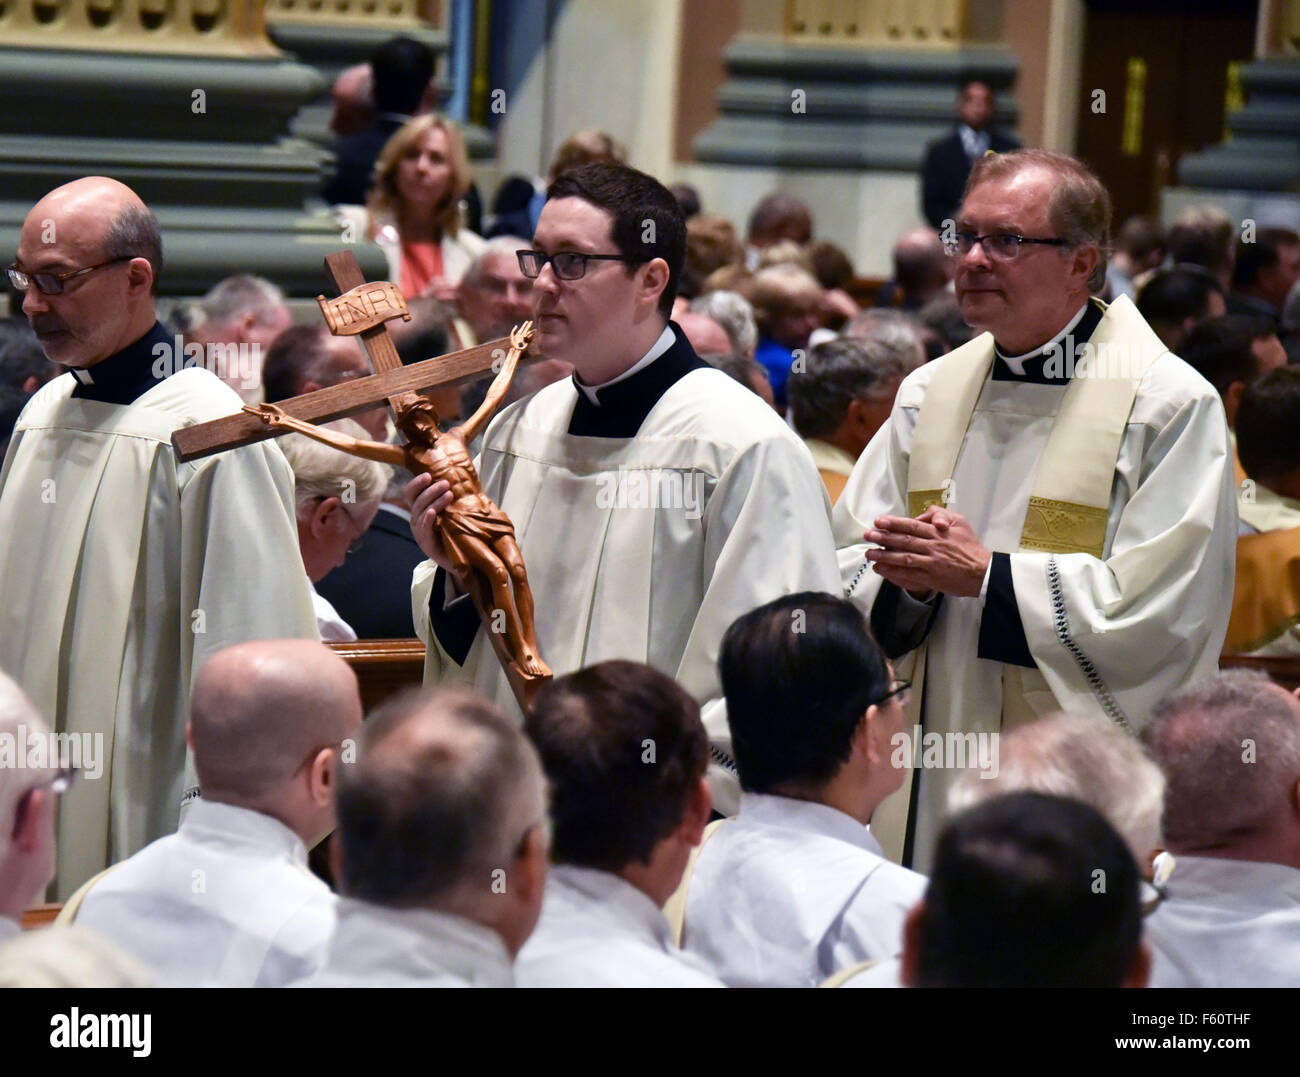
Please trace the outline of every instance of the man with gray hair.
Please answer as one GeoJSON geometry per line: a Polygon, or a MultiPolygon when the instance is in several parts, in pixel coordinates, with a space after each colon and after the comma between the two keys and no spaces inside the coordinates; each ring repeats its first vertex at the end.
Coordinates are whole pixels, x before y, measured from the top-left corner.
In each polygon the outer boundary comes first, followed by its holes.
{"type": "MultiPolygon", "coordinates": [[[[982,157],[973,168],[949,245],[962,315],[982,335],[912,373],[902,382],[890,420],[861,456],[833,512],[844,582],[880,631],[880,642],[915,688],[911,719],[940,737],[1002,733],[1045,713],[1064,709],[1136,729],[1158,697],[1215,668],[1228,623],[1236,526],[1235,490],[1224,409],[1212,387],[1166,348],[1125,296],[1106,307],[1089,295],[1104,280],[1111,200],[1100,180],[1074,157],[1040,149],[982,157]]],[[[872,827],[888,850],[925,867],[955,771],[921,768],[911,787],[883,805],[872,827]]]]}
{"type": "Polygon", "coordinates": [[[1159,701],[1142,736],[1166,777],[1163,825],[1166,846],[1177,858],[1164,900],[1147,920],[1147,933],[1156,954],[1152,987],[1294,987],[1300,985],[1300,702],[1260,673],[1233,669],[1207,678],[1159,701]]]}
{"type": "Polygon", "coordinates": [[[730,351],[737,356],[753,359],[758,341],[758,330],[752,306],[739,292],[724,290],[715,290],[695,299],[690,306],[691,312],[709,317],[722,326],[730,341],[730,351]]]}
{"type": "MultiPolygon", "coordinates": [[[[1164,777],[1134,738],[1116,726],[1093,718],[1063,713],[1042,717],[995,740],[992,768],[963,771],[947,799],[950,820],[979,805],[1016,792],[1029,792],[1081,801],[1100,812],[1124,841],[1144,879],[1151,876],[1151,864],[1160,847],[1164,777]]],[[[896,959],[879,963],[847,978],[844,987],[903,987],[902,960],[896,959]]]]}
{"type": "Polygon", "coordinates": [[[901,350],[882,340],[869,339],[836,339],[816,345],[809,353],[806,369],[789,380],[788,389],[792,423],[812,453],[833,505],[838,499],[857,460],[879,428],[888,420],[901,380],[919,365],[913,347],[901,350]]]}
{"type": "Polygon", "coordinates": [[[537,923],[546,881],[548,852],[545,783],[537,754],[525,736],[486,699],[463,689],[444,689],[432,693],[404,695],[385,704],[366,721],[356,762],[342,771],[337,800],[336,876],[343,894],[338,925],[324,968],[300,987],[513,987],[512,962],[537,923]]]}
{"type": "Polygon", "coordinates": [[[308,851],[334,827],[334,792],[341,763],[361,726],[362,710],[356,677],[346,663],[321,643],[304,639],[241,643],[217,653],[200,671],[195,688],[188,734],[204,796],[192,803],[177,833],[158,840],[87,885],[75,916],[76,923],[95,930],[144,962],[161,986],[276,987],[305,976],[319,968],[335,924],[336,897],[308,868],[308,851]]]}
{"type": "Polygon", "coordinates": [[[173,430],[238,412],[241,398],[209,371],[187,365],[155,315],[154,291],[163,253],[157,220],[133,191],[113,179],[92,176],[56,188],[29,211],[8,276],[48,357],[70,369],[35,392],[16,424],[0,476],[0,667],[10,672],[57,731],[99,738],[111,768],[101,780],[77,784],[60,803],[57,895],[65,898],[92,875],[174,829],[185,788],[185,729],[193,677],[206,659],[225,646],[251,638],[316,637],[307,583],[292,567],[296,560],[291,474],[280,449],[269,441],[180,465],[170,444],[173,430]]]}
{"type": "Polygon", "coordinates": [[[186,334],[187,340],[204,346],[206,365],[241,396],[246,402],[257,402],[263,362],[269,348],[278,335],[292,324],[292,317],[282,291],[268,280],[249,274],[238,274],[223,279],[205,294],[199,305],[200,319],[186,334]]]}
{"type": "Polygon", "coordinates": [[[999,740],[994,772],[964,771],[949,797],[949,813],[953,816],[987,799],[1022,789],[1080,800],[1099,810],[1127,843],[1143,875],[1150,877],[1153,858],[1161,849],[1161,816],[1165,783],[1160,771],[1134,738],[1116,726],[1091,717],[1063,713],[1042,717],[1005,735],[999,740]]]}
{"type": "Polygon", "coordinates": [[[498,236],[488,241],[481,252],[474,258],[458,285],[456,303],[459,315],[452,323],[462,349],[508,335],[512,328],[531,318],[533,282],[520,271],[516,251],[529,248],[530,242],[515,236],[498,236]]]}

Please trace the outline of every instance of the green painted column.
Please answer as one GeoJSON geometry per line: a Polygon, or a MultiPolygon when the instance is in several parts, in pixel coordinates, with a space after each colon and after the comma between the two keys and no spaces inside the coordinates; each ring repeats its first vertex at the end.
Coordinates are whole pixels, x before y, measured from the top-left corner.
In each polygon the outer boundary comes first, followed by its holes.
{"type": "MultiPolygon", "coordinates": [[[[88,174],[108,174],[133,187],[158,215],[163,230],[165,265],[158,290],[164,295],[197,295],[231,272],[255,272],[277,282],[290,296],[314,296],[326,287],[322,257],[345,245],[332,215],[313,200],[329,160],[323,148],[289,134],[289,124],[303,103],[322,92],[322,80],[314,70],[285,57],[266,39],[259,2],[240,0],[10,0],[0,22],[0,231],[12,252],[25,212],[50,188],[88,174]]],[[[382,277],[387,270],[380,250],[362,242],[355,249],[367,276],[382,277]]]]}

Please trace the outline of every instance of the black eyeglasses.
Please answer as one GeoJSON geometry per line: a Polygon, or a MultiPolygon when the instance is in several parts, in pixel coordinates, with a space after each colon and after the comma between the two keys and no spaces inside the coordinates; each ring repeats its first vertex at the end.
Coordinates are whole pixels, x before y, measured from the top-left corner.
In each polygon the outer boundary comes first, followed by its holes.
{"type": "Polygon", "coordinates": [[[1018,257],[1024,244],[1052,246],[1069,246],[1071,242],[1062,238],[1033,238],[1010,233],[996,233],[981,235],[967,231],[956,233],[952,238],[944,240],[944,249],[950,257],[964,257],[978,244],[982,246],[986,254],[992,259],[1000,261],[1010,261],[1018,257]]]}
{"type": "Polygon", "coordinates": [[[8,278],[13,289],[24,294],[33,283],[43,295],[57,295],[63,293],[65,282],[89,274],[105,267],[132,260],[135,256],[122,256],[82,269],[60,274],[44,272],[30,273],[19,268],[16,263],[7,268],[8,278]]]}
{"type": "Polygon", "coordinates": [[[530,279],[536,279],[549,261],[557,278],[563,280],[577,280],[585,276],[588,261],[595,260],[630,262],[634,261],[621,255],[605,254],[591,254],[579,252],[563,251],[548,255],[543,252],[534,250],[520,250],[516,252],[520,269],[524,276],[530,279]]]}
{"type": "Polygon", "coordinates": [[[904,701],[907,693],[910,689],[912,682],[907,680],[896,680],[891,681],[890,690],[884,695],[875,701],[873,705],[880,706],[884,704],[892,698],[896,696],[900,697],[900,703],[904,701]]]}

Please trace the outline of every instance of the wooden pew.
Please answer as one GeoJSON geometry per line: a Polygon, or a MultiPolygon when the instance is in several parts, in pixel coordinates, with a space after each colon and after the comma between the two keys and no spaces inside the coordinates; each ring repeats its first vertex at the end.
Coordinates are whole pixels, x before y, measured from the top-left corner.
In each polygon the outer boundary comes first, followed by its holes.
{"type": "Polygon", "coordinates": [[[28,908],[23,914],[21,920],[22,930],[27,931],[48,926],[53,922],[62,908],[62,903],[41,903],[28,908]]]}
{"type": "Polygon", "coordinates": [[[418,687],[422,682],[426,647],[419,639],[371,639],[340,643],[329,643],[328,646],[347,662],[357,676],[364,710],[368,713],[394,693],[411,686],[418,687]]]}
{"type": "MultiPolygon", "coordinates": [[[[364,711],[368,714],[392,695],[409,687],[419,687],[423,681],[425,646],[419,639],[368,639],[351,642],[333,642],[326,644],[346,661],[357,676],[364,711]]],[[[309,851],[309,867],[332,888],[334,883],[331,859],[334,838],[332,834],[309,851]]]]}
{"type": "Polygon", "coordinates": [[[1300,686],[1300,656],[1272,657],[1260,657],[1237,654],[1222,654],[1220,660],[1220,669],[1240,668],[1261,670],[1280,686],[1293,693],[1300,686]]]}

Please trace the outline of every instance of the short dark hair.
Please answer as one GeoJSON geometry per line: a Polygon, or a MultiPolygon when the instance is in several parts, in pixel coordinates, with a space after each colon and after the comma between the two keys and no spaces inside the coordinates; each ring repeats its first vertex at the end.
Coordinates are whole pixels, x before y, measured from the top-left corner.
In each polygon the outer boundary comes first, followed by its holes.
{"type": "Polygon", "coordinates": [[[1300,236],[1294,231],[1284,228],[1267,228],[1258,230],[1252,243],[1239,237],[1237,241],[1236,258],[1233,276],[1233,288],[1240,289],[1251,287],[1256,283],[1260,273],[1277,265],[1280,255],[1281,248],[1300,245],[1300,236]]]}
{"type": "Polygon", "coordinates": [[[1300,368],[1288,365],[1274,370],[1247,384],[1240,398],[1236,419],[1238,457],[1247,475],[1254,480],[1266,482],[1286,476],[1300,468],[1300,368]]]}
{"type": "Polygon", "coordinates": [[[107,259],[144,257],[149,263],[153,271],[152,294],[156,294],[163,266],[163,254],[160,228],[154,213],[146,207],[138,205],[130,205],[120,211],[110,224],[105,235],[105,251],[107,259]]]}
{"type": "Polygon", "coordinates": [[[1191,263],[1156,272],[1143,286],[1137,297],[1137,309],[1147,322],[1157,328],[1180,327],[1187,318],[1202,319],[1207,315],[1211,294],[1216,292],[1223,295],[1223,288],[1219,281],[1205,268],[1191,263]]]}
{"type": "Polygon", "coordinates": [[[1143,215],[1132,215],[1123,222],[1116,240],[1116,247],[1131,257],[1137,259],[1144,259],[1157,252],[1163,253],[1165,241],[1163,228],[1156,219],[1143,215]]]}
{"type": "Polygon", "coordinates": [[[812,235],[812,215],[806,203],[794,196],[781,192],[775,192],[762,198],[750,214],[747,227],[747,237],[751,243],[770,242],[786,239],[802,244],[809,242],[812,235]]]}
{"type": "Polygon", "coordinates": [[[547,192],[548,199],[579,198],[612,215],[611,237],[620,254],[628,260],[628,271],[661,257],[668,265],[669,280],[659,299],[659,309],[666,319],[670,316],[681,276],[685,252],[685,220],[680,205],[667,188],[652,176],[622,164],[607,162],[597,162],[573,168],[559,175],[550,185],[547,192]]]}
{"type": "Polygon", "coordinates": [[[1049,988],[1054,987],[1121,987],[1141,944],[1140,879],[1138,867],[1125,841],[1096,809],[1079,801],[1033,792],[1017,792],[988,800],[951,820],[938,839],[918,940],[917,980],[920,986],[1049,988]]]}
{"type": "Polygon", "coordinates": [[[508,833],[519,785],[528,780],[532,750],[524,736],[486,699],[464,689],[443,689],[431,693],[409,692],[390,699],[367,718],[356,762],[341,766],[336,805],[344,892],[350,897],[392,907],[423,906],[480,877],[486,893],[493,869],[507,867],[523,834],[508,833]],[[452,736],[415,738],[400,750],[385,749],[385,740],[433,711],[450,719],[452,736]],[[469,746],[455,744],[454,735],[465,733],[469,746]]]}
{"type": "Polygon", "coordinates": [[[805,372],[789,381],[788,393],[792,419],[796,431],[804,438],[825,438],[833,435],[843,422],[853,401],[883,393],[909,373],[910,369],[900,358],[896,349],[881,341],[868,338],[840,338],[818,344],[809,351],[805,372]]]}
{"type": "Polygon", "coordinates": [[[681,825],[691,797],[708,766],[708,739],[700,719],[698,703],[669,676],[645,664],[613,659],[558,678],[543,687],[525,720],[525,729],[537,748],[551,789],[552,851],[555,862],[613,871],[634,863],[647,863],[657,845],[681,825]]]}
{"type": "Polygon", "coordinates": [[[370,57],[373,85],[373,95],[377,112],[411,115],[418,109],[434,69],[434,54],[428,46],[408,36],[402,35],[383,42],[370,57]]]}
{"type": "Polygon", "coordinates": [[[1235,382],[1251,382],[1258,374],[1258,362],[1251,347],[1255,340],[1276,335],[1276,327],[1266,318],[1244,315],[1226,315],[1204,321],[1193,327],[1183,339],[1178,349],[1179,356],[1201,374],[1222,395],[1235,382]]]}
{"type": "Polygon", "coordinates": [[[1190,263],[1202,266],[1216,274],[1227,268],[1232,261],[1234,224],[1221,210],[1209,205],[1188,207],[1180,213],[1166,233],[1166,246],[1173,264],[1190,263]]]}
{"type": "Polygon", "coordinates": [[[718,662],[741,789],[756,793],[771,793],[790,783],[820,785],[831,779],[850,755],[853,737],[867,710],[889,692],[888,661],[871,636],[861,613],[849,601],[822,592],[803,592],[776,599],[741,616],[725,631],[718,662]]]}
{"type": "Polygon", "coordinates": [[[314,379],[323,356],[323,347],[327,330],[323,325],[294,325],[285,329],[275,337],[267,351],[262,370],[262,377],[265,403],[274,403],[299,395],[305,382],[314,379]]]}

